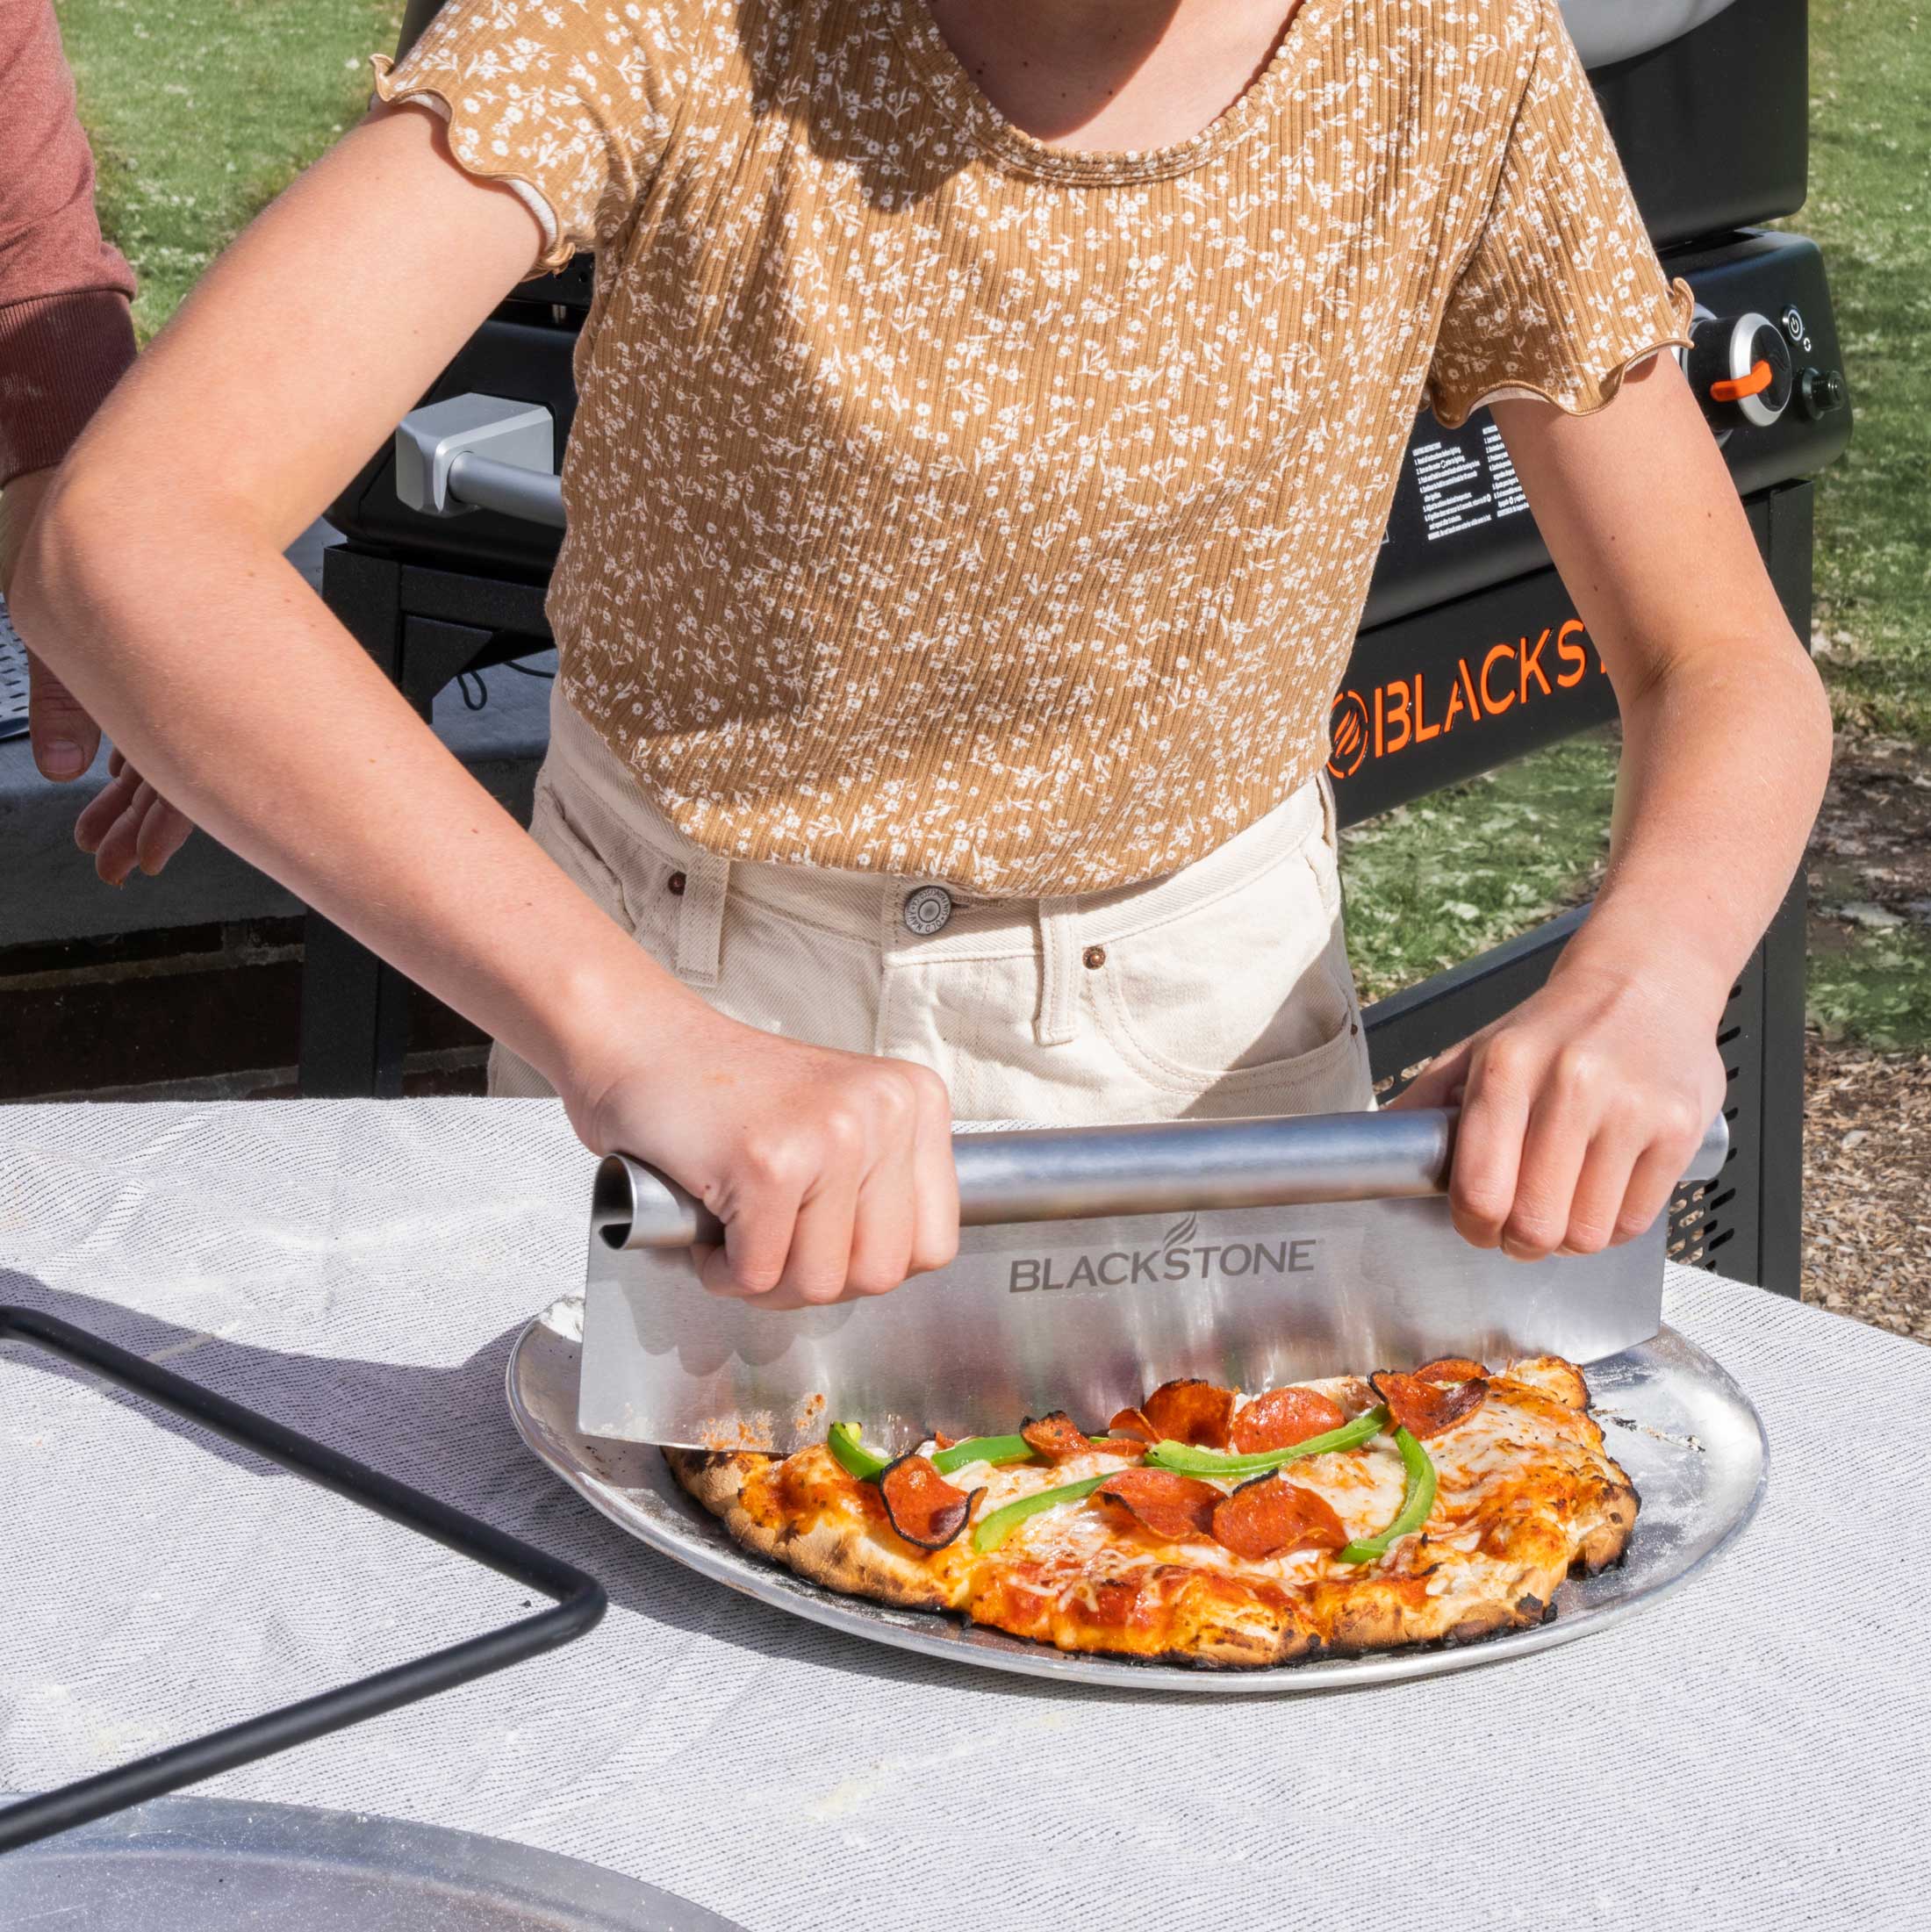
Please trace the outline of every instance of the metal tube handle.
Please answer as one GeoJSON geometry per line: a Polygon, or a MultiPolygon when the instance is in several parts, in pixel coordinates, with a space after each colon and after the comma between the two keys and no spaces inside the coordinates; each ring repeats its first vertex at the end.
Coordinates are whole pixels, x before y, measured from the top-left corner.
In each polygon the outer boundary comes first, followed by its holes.
{"type": "Polygon", "coordinates": [[[470,452],[461,452],[451,460],[447,473],[447,495],[456,502],[470,507],[490,509],[517,519],[563,528],[566,523],[560,478],[470,452]]]}
{"type": "MultiPolygon", "coordinates": [[[[1089,1128],[997,1131],[953,1135],[962,1225],[968,1225],[1429,1196],[1446,1190],[1457,1110],[1417,1110],[1224,1121],[1181,1121],[1089,1128]]],[[[602,1160],[593,1186],[592,1218],[596,1235],[613,1249],[674,1247],[722,1240],[723,1227],[697,1200],[659,1171],[621,1153],[602,1160]]],[[[1705,1181],[1720,1171],[1729,1151],[1727,1124],[1720,1113],[1709,1128],[1684,1180],[1705,1181]]]]}

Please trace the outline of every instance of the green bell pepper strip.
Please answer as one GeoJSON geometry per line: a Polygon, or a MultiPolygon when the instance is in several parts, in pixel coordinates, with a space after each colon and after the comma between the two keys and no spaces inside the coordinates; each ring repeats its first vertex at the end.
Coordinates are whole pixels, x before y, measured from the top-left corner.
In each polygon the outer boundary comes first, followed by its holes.
{"type": "Polygon", "coordinates": [[[1345,1426],[1281,1449],[1239,1455],[1166,1440],[1150,1450],[1145,1460],[1152,1466],[1202,1477],[1245,1477],[1267,1472],[1312,1455],[1354,1448],[1372,1440],[1387,1426],[1390,1417],[1385,1406],[1378,1405],[1345,1426]]]}
{"type": "Polygon", "coordinates": [[[931,1458],[934,1467],[944,1475],[972,1463],[981,1461],[994,1465],[1034,1461],[1034,1452],[1019,1434],[968,1438],[937,1453],[931,1458]]]}
{"type": "MultiPolygon", "coordinates": [[[[967,1438],[946,1449],[936,1453],[931,1459],[936,1469],[944,1475],[973,1462],[983,1462],[995,1466],[1037,1461],[1037,1453],[1017,1434],[967,1438]]],[[[1116,1438],[1090,1436],[1086,1440],[1095,1447],[1114,1445],[1116,1438]]]]}
{"type": "MultiPolygon", "coordinates": [[[[1037,1461],[1036,1454],[1019,1434],[968,1438],[934,1454],[930,1459],[935,1469],[944,1476],[978,1462],[997,1466],[1037,1461]]],[[[847,1471],[860,1480],[874,1479],[888,1464],[888,1460],[863,1445],[857,1424],[834,1424],[828,1443],[833,1454],[847,1471]]],[[[1105,1445],[1109,1438],[1088,1438],[1096,1446],[1105,1445]]]]}
{"type": "Polygon", "coordinates": [[[858,1426],[844,1422],[832,1424],[828,1437],[828,1446],[835,1458],[849,1475],[858,1480],[876,1480],[889,1465],[891,1459],[877,1453],[865,1445],[859,1436],[858,1426]]]}
{"type": "Polygon", "coordinates": [[[1088,1477],[1066,1485],[1025,1496],[989,1512],[973,1528],[972,1539],[974,1550],[980,1555],[997,1549],[1025,1519],[1045,1510],[1085,1498],[1117,1471],[1088,1477]]]}
{"type": "Polygon", "coordinates": [[[1435,1467],[1423,1446],[1405,1427],[1396,1427],[1394,1439],[1403,1462],[1406,1477],[1406,1490],[1402,1508],[1385,1530],[1373,1537],[1351,1542],[1338,1553],[1337,1562],[1360,1565],[1381,1558],[1396,1540],[1420,1529],[1430,1513],[1437,1495],[1438,1481],[1435,1467]]]}

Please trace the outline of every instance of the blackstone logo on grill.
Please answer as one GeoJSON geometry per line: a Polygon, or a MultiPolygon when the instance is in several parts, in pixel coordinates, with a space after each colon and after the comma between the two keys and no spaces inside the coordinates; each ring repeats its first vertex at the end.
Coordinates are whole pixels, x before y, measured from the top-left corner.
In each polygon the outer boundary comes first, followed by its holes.
{"type": "Polygon", "coordinates": [[[1570,616],[1558,625],[1544,626],[1533,639],[1525,635],[1462,654],[1450,665],[1436,663],[1360,691],[1341,690],[1331,704],[1328,772],[1336,781],[1351,778],[1367,758],[1380,759],[1421,746],[1455,729],[1497,721],[1518,707],[1565,698],[1594,676],[1606,676],[1606,669],[1581,619],[1570,616]]]}
{"type": "Polygon", "coordinates": [[[1084,1288],[1103,1288],[1221,1277],[1235,1278],[1264,1274],[1281,1275],[1314,1272],[1319,1245],[1316,1237],[1291,1237],[1272,1241],[1199,1242],[1197,1217],[1189,1215],[1166,1230],[1158,1246],[1093,1253],[1014,1258],[1009,1264],[1009,1291],[1014,1293],[1084,1288]]]}

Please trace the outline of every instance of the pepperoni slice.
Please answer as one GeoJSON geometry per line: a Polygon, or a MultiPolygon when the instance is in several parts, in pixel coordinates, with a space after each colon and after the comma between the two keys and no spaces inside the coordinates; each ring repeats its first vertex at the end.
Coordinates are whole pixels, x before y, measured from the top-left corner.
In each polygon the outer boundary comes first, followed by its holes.
{"type": "Polygon", "coordinates": [[[1110,1420],[1109,1427],[1115,1434],[1135,1438],[1151,1446],[1160,1439],[1143,1411],[1137,1408],[1124,1408],[1116,1412],[1110,1420]]]}
{"type": "Polygon", "coordinates": [[[1480,1408],[1490,1389],[1486,1379],[1479,1376],[1450,1388],[1417,1375],[1382,1371],[1369,1376],[1371,1387],[1387,1405],[1395,1421],[1418,1440],[1427,1440],[1460,1422],[1480,1408]]]}
{"type": "Polygon", "coordinates": [[[1023,1440],[1036,1454],[1050,1463],[1059,1463],[1091,1452],[1094,1446],[1065,1411],[1055,1411],[1037,1420],[1029,1418],[1019,1431],[1023,1440]]]}
{"type": "Polygon", "coordinates": [[[1212,1512],[1212,1533],[1216,1540],[1236,1555],[1257,1561],[1309,1548],[1339,1550],[1350,1541],[1348,1533],[1331,1505],[1323,1497],[1274,1471],[1245,1483],[1221,1499],[1212,1512]]]}
{"type": "Polygon", "coordinates": [[[1483,1364],[1467,1358],[1437,1358],[1413,1371],[1415,1379],[1435,1383],[1454,1383],[1485,1378],[1488,1373],[1483,1364]]]}
{"type": "Polygon", "coordinates": [[[1228,1446],[1238,1454],[1257,1454],[1290,1447],[1345,1426],[1347,1417],[1341,1408],[1329,1398],[1310,1390],[1289,1387],[1269,1390],[1242,1407],[1233,1419],[1228,1446]]]}
{"type": "Polygon", "coordinates": [[[927,1457],[913,1453],[901,1457],[888,1465],[879,1478],[879,1489],[893,1528],[904,1540],[927,1550],[940,1550],[957,1538],[969,1519],[973,1504],[981,1490],[967,1494],[947,1483],[927,1457]]]}
{"type": "Polygon", "coordinates": [[[1097,1498],[1122,1506],[1156,1536],[1171,1541],[1211,1536],[1215,1507],[1222,1499],[1222,1492],[1209,1483],[1172,1471],[1152,1469],[1127,1469],[1109,1477],[1094,1492],[1097,1498]]]}
{"type": "Polygon", "coordinates": [[[1167,1382],[1153,1392],[1142,1405],[1142,1413],[1157,1433],[1156,1440],[1172,1440],[1184,1444],[1225,1449],[1235,1400],[1234,1392],[1197,1379],[1184,1379],[1167,1382]]]}

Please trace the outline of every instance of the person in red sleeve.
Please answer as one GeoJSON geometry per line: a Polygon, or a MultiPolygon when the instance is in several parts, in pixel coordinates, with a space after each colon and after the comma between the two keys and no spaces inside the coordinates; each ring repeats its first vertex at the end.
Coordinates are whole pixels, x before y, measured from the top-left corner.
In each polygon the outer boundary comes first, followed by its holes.
{"type": "MultiPolygon", "coordinates": [[[[102,238],[94,207],[95,165],[76,112],[74,83],[64,60],[52,0],[8,0],[0,6],[0,599],[6,594],[16,560],[55,468],[136,354],[130,306],[135,280],[124,257],[102,238]]],[[[88,713],[29,648],[32,757],[44,777],[64,784],[83,776],[97,757],[101,732],[88,713]]],[[[116,754],[112,783],[83,815],[77,834],[87,850],[92,830],[107,831],[141,781],[116,754]]],[[[190,829],[182,819],[169,828],[176,846],[190,829]]],[[[134,863],[130,849],[120,879],[134,863]]]]}

